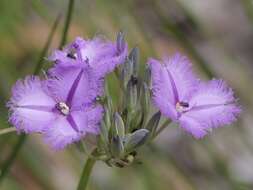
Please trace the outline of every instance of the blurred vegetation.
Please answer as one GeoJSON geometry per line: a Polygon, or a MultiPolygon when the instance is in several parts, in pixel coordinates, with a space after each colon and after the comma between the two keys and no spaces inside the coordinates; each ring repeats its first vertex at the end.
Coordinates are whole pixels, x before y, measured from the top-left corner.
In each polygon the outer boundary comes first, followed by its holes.
{"type": "MultiPolygon", "coordinates": [[[[141,61],[144,65],[149,56],[160,57],[173,54],[178,51],[188,55],[203,79],[215,78],[224,78],[235,90],[243,109],[243,113],[239,121],[233,126],[218,129],[203,140],[198,141],[188,136],[177,127],[172,125],[162,133],[160,137],[150,146],[142,149],[140,156],[142,164],[122,169],[110,168],[102,163],[96,163],[88,189],[93,190],[131,189],[135,190],[194,190],[198,189],[213,190],[253,190],[253,132],[252,128],[253,100],[252,96],[253,68],[252,62],[253,54],[253,4],[251,0],[221,0],[207,1],[197,0],[193,1],[179,0],[76,0],[72,21],[69,31],[68,41],[73,40],[75,36],[92,37],[97,34],[102,34],[113,40],[120,29],[124,30],[130,47],[139,46],[141,53],[141,61]]],[[[17,79],[33,73],[37,62],[46,55],[45,46],[50,45],[49,52],[58,47],[61,41],[68,4],[68,0],[28,0],[24,1],[16,0],[0,0],[0,128],[8,127],[8,114],[5,105],[10,95],[11,87],[17,79]],[[63,15],[50,44],[47,41],[55,21],[59,14],[63,15]]],[[[37,135],[30,135],[18,155],[10,171],[0,184],[0,189],[7,190],[75,189],[84,163],[86,158],[73,147],[61,152],[54,152],[44,145],[41,138],[37,135]]],[[[3,164],[10,154],[18,139],[18,135],[14,133],[0,136],[0,160],[1,174],[3,164]]],[[[113,75],[110,79],[111,87],[117,82],[113,75]]],[[[117,95],[117,88],[113,88],[113,94],[117,95]]],[[[46,68],[51,66],[44,61],[46,68]]]]}

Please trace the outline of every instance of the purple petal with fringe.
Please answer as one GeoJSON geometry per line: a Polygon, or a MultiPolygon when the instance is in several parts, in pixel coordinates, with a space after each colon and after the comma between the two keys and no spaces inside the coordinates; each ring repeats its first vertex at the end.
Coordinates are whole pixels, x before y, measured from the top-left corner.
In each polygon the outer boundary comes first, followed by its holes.
{"type": "Polygon", "coordinates": [[[69,70],[69,73],[63,77],[59,78],[50,79],[42,81],[37,77],[32,76],[28,77],[23,81],[19,80],[14,86],[12,90],[12,96],[7,105],[10,110],[10,123],[14,125],[19,132],[31,133],[34,132],[40,132],[44,134],[46,140],[55,150],[59,150],[74,142],[81,140],[87,133],[98,134],[98,125],[101,119],[102,119],[103,111],[102,107],[91,101],[90,97],[95,97],[90,94],[94,93],[90,88],[89,79],[85,69],[81,69],[81,71],[69,70]],[[69,76],[75,76],[74,79],[69,76]]]}

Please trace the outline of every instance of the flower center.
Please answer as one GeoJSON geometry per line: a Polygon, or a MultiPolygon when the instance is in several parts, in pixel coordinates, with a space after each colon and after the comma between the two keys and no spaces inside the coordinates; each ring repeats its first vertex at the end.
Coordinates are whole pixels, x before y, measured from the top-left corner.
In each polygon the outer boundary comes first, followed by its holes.
{"type": "Polygon", "coordinates": [[[69,114],[70,110],[69,106],[64,102],[60,102],[56,104],[56,108],[59,112],[60,111],[61,114],[65,115],[65,116],[69,114]]]}
{"type": "Polygon", "coordinates": [[[189,106],[190,105],[186,102],[177,102],[176,105],[176,110],[181,113],[182,112],[186,110],[189,106]]]}
{"type": "Polygon", "coordinates": [[[76,50],[72,49],[67,53],[67,57],[68,57],[72,59],[77,59],[77,55],[76,50]]]}

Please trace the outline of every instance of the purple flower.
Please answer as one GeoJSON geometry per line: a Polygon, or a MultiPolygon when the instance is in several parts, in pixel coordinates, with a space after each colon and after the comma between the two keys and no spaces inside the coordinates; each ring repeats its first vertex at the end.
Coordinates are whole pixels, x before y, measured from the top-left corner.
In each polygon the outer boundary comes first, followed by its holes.
{"type": "Polygon", "coordinates": [[[113,71],[117,65],[124,63],[128,53],[127,49],[127,45],[122,37],[118,36],[117,42],[108,41],[100,37],[97,37],[91,40],[85,40],[79,37],[76,38],[72,43],[67,46],[62,50],[55,50],[53,54],[48,59],[57,63],[56,65],[50,72],[54,74],[61,73],[57,70],[63,67],[68,67],[83,68],[87,66],[91,68],[98,78],[102,78],[108,73],[113,71]]]}
{"type": "Polygon", "coordinates": [[[200,138],[206,135],[213,128],[220,127],[224,125],[230,124],[237,119],[236,118],[240,112],[240,108],[236,105],[232,90],[221,80],[212,80],[206,83],[200,82],[195,77],[192,72],[191,65],[188,59],[177,54],[169,59],[164,59],[162,65],[158,60],[151,59],[147,62],[150,65],[152,77],[152,90],[154,103],[160,110],[163,115],[179,123],[180,127],[190,133],[196,138],[200,138]]]}
{"type": "Polygon", "coordinates": [[[11,113],[9,121],[17,128],[17,131],[26,133],[39,132],[43,134],[45,141],[51,145],[56,150],[62,149],[67,145],[80,140],[88,133],[98,134],[99,130],[98,126],[102,116],[103,111],[101,106],[93,104],[90,100],[94,99],[92,95],[93,91],[90,91],[89,81],[91,76],[87,73],[85,69],[81,69],[79,73],[75,73],[76,79],[73,81],[68,80],[68,75],[61,78],[54,79],[50,79],[42,81],[37,77],[33,76],[27,76],[24,81],[19,80],[14,86],[12,90],[12,96],[7,105],[10,109],[11,113]]]}

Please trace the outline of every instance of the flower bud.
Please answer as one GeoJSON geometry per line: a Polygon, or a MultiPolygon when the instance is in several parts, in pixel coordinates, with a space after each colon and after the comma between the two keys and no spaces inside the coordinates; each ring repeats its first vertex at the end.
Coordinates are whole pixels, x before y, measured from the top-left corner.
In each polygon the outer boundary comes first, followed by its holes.
{"type": "Polygon", "coordinates": [[[136,76],[138,75],[139,67],[139,49],[140,48],[137,47],[133,48],[129,55],[129,60],[132,62],[133,66],[133,75],[136,76]]]}
{"type": "Polygon", "coordinates": [[[106,107],[104,107],[104,123],[108,131],[110,129],[111,125],[111,114],[108,108],[106,107]]]}
{"type": "Polygon", "coordinates": [[[100,145],[102,148],[107,149],[108,143],[109,145],[108,133],[108,129],[104,121],[102,119],[100,126],[100,133],[99,137],[100,145]]]}
{"type": "Polygon", "coordinates": [[[146,83],[149,89],[151,86],[151,70],[149,66],[147,65],[146,64],[145,71],[144,80],[146,83]]]}
{"type": "Polygon", "coordinates": [[[151,134],[152,137],[156,131],[157,128],[161,117],[161,113],[159,112],[158,112],[154,114],[149,121],[145,128],[149,130],[151,134]]]}
{"type": "Polygon", "coordinates": [[[146,129],[140,129],[131,134],[127,136],[126,135],[125,142],[125,146],[126,152],[131,152],[142,145],[146,143],[149,135],[149,131],[146,129]]]}
{"type": "Polygon", "coordinates": [[[121,138],[123,138],[125,135],[125,128],[124,123],[121,117],[117,111],[114,115],[114,123],[116,132],[116,136],[117,135],[121,138]]]}
{"type": "Polygon", "coordinates": [[[147,115],[148,117],[150,106],[150,92],[148,87],[146,83],[144,81],[142,84],[141,94],[142,92],[141,102],[141,106],[144,116],[144,124],[146,120],[147,115]]]}
{"type": "Polygon", "coordinates": [[[129,59],[128,58],[123,66],[121,77],[121,81],[122,79],[124,89],[128,88],[127,87],[127,85],[130,80],[133,73],[133,61],[132,61],[129,59]]]}
{"type": "Polygon", "coordinates": [[[118,135],[112,138],[111,147],[111,152],[113,156],[117,158],[117,157],[121,157],[124,153],[124,146],[122,141],[122,137],[121,139],[118,135]]]}
{"type": "Polygon", "coordinates": [[[123,51],[124,50],[126,45],[124,37],[124,33],[121,31],[120,31],[117,36],[116,45],[117,50],[119,53],[123,51]]]}
{"type": "Polygon", "coordinates": [[[137,85],[138,81],[138,78],[132,76],[130,81],[128,82],[127,89],[127,97],[126,95],[127,103],[126,101],[127,105],[128,113],[130,113],[134,111],[136,106],[137,106],[138,100],[138,89],[137,85]]]}

